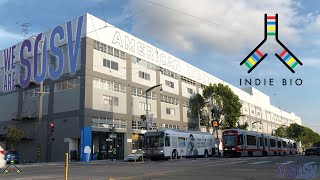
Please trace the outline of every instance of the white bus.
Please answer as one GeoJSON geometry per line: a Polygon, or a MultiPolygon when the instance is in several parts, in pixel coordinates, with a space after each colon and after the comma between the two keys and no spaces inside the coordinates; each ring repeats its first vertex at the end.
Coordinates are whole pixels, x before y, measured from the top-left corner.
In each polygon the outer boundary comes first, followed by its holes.
{"type": "Polygon", "coordinates": [[[148,157],[152,159],[164,158],[168,159],[173,158],[171,159],[176,159],[180,157],[199,157],[201,156],[206,157],[211,156],[213,151],[214,145],[214,138],[212,134],[203,132],[182,130],[174,129],[161,129],[159,130],[155,130],[146,132],[144,136],[144,142],[143,149],[148,157]]]}

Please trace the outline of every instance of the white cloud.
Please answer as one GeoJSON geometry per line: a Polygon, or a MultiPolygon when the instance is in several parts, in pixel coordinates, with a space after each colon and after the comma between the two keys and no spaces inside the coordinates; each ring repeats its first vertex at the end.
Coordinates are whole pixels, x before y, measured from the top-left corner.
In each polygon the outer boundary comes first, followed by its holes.
{"type": "MultiPolygon", "coordinates": [[[[320,20],[317,14],[309,14],[307,19],[304,17],[300,17],[298,11],[301,5],[292,0],[247,1],[243,0],[236,1],[230,0],[221,1],[219,0],[204,0],[200,1],[188,0],[177,0],[173,1],[155,0],[151,1],[169,8],[152,5],[141,14],[133,17],[133,25],[132,30],[147,37],[152,37],[157,41],[178,50],[189,52],[206,49],[213,53],[235,53],[242,52],[247,49],[254,49],[263,38],[264,22],[264,14],[273,15],[278,12],[279,18],[279,37],[283,42],[290,43],[290,47],[295,46],[292,44],[299,44],[304,30],[308,28],[319,27],[313,24],[317,24],[320,20]],[[175,9],[182,12],[173,11],[170,8],[175,9]],[[183,14],[185,13],[192,15],[193,17],[183,14]],[[201,18],[202,20],[195,18],[196,17],[201,18]]],[[[145,1],[140,1],[132,0],[128,6],[129,10],[134,13],[150,5],[145,1]]]]}

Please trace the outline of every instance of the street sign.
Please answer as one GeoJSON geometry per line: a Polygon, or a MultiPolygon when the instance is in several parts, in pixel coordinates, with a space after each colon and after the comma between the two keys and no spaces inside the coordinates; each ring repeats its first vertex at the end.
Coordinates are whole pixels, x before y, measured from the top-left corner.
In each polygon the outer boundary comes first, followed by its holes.
{"type": "Polygon", "coordinates": [[[145,115],[141,115],[140,117],[141,125],[142,128],[146,128],[147,126],[147,120],[145,115]]]}
{"type": "Polygon", "coordinates": [[[109,138],[105,140],[108,142],[112,142],[113,140],[109,138]]]}
{"type": "Polygon", "coordinates": [[[148,114],[147,118],[146,116],[147,124],[148,128],[152,128],[153,124],[153,114],[148,114]]]}
{"type": "Polygon", "coordinates": [[[109,138],[113,139],[117,138],[117,135],[115,134],[111,134],[110,133],[109,138]]]}

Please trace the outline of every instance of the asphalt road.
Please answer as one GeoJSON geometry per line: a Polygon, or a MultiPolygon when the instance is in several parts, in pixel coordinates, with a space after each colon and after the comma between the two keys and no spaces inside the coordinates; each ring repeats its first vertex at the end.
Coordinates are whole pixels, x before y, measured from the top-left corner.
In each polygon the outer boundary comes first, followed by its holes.
{"type": "MultiPolygon", "coordinates": [[[[320,179],[320,169],[316,172],[315,166],[320,164],[320,156],[282,156],[280,157],[252,157],[230,158],[210,158],[188,159],[183,159],[168,161],[147,161],[144,163],[139,163],[118,161],[114,162],[108,161],[98,161],[87,163],[71,162],[69,168],[69,179],[72,180],[102,180],[106,180],[111,177],[116,180],[192,180],[203,180],[207,179],[222,180],[255,180],[288,179],[284,177],[296,177],[300,174],[300,179],[320,179]],[[307,169],[302,169],[300,172],[298,167],[306,165],[307,169]],[[308,170],[311,164],[311,172],[308,170]],[[311,178],[314,173],[315,178],[311,178]]],[[[64,163],[40,163],[31,165],[16,165],[22,172],[19,174],[15,173],[13,169],[6,175],[0,175],[0,180],[14,179],[17,180],[43,180],[45,179],[60,180],[64,178],[64,163]]]]}

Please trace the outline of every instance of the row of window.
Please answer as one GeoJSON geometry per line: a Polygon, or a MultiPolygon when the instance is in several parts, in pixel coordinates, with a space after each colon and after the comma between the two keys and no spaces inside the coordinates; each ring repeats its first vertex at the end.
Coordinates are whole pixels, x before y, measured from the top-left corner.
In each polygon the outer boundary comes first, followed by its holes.
{"type": "Polygon", "coordinates": [[[96,127],[109,128],[115,127],[116,128],[127,128],[127,122],[125,120],[115,119],[110,119],[98,117],[92,117],[91,124],[92,122],[92,126],[96,127]]]}
{"type": "Polygon", "coordinates": [[[71,79],[55,83],[54,90],[55,92],[59,91],[63,91],[64,90],[76,88],[80,86],[80,78],[74,78],[72,79],[71,79]]]}
{"type": "Polygon", "coordinates": [[[160,101],[163,102],[176,105],[178,104],[178,99],[171,97],[163,95],[161,95],[160,101]]]}
{"type": "Polygon", "coordinates": [[[193,80],[184,76],[181,76],[182,83],[183,82],[185,82],[189,84],[194,85],[197,83],[193,80]]]}
{"type": "MultiPolygon", "coordinates": [[[[142,129],[141,125],[141,121],[132,121],[132,129],[142,129]]],[[[154,122],[150,128],[151,130],[156,129],[157,129],[157,124],[155,123],[154,122]]]]}
{"type": "Polygon", "coordinates": [[[138,66],[142,66],[148,69],[155,70],[157,66],[154,64],[140,58],[134,57],[132,59],[132,63],[135,64],[140,65],[138,66]]]}
{"type": "Polygon", "coordinates": [[[93,87],[96,88],[102,89],[110,91],[118,92],[122,93],[126,93],[126,86],[120,83],[118,83],[106,80],[95,78],[93,80],[93,87]]]}
{"type": "MultiPolygon", "coordinates": [[[[23,99],[31,98],[34,97],[38,97],[40,93],[39,92],[40,88],[32,88],[34,89],[30,89],[23,91],[23,99]]],[[[44,94],[49,93],[49,86],[47,85],[46,87],[45,85],[43,90],[44,92],[46,93],[44,94]]]]}
{"type": "Polygon", "coordinates": [[[178,77],[177,73],[175,73],[171,71],[161,67],[160,70],[161,74],[165,75],[172,78],[177,79],[178,77]]]}
{"type": "Polygon", "coordinates": [[[119,58],[125,60],[126,58],[126,53],[116,48],[114,48],[103,43],[98,41],[94,40],[93,44],[93,48],[102,52],[107,53],[111,55],[119,58]]]}
{"type": "MultiPolygon", "coordinates": [[[[247,140],[247,145],[253,145],[255,146],[257,142],[255,136],[247,135],[246,134],[247,140]]],[[[238,145],[242,145],[243,143],[243,135],[239,135],[238,138],[238,145]]],[[[270,139],[270,147],[276,147],[276,140],[274,139],[270,139]]],[[[263,138],[261,137],[259,137],[259,145],[262,146],[263,146],[263,138]]],[[[287,142],[283,141],[282,140],[282,144],[283,148],[287,148],[287,142]]],[[[296,143],[291,144],[290,142],[288,145],[289,148],[293,146],[295,149],[296,147],[296,143]]],[[[265,145],[266,146],[268,146],[268,142],[267,138],[264,139],[265,145]]],[[[281,141],[278,141],[278,148],[281,148],[281,141]]]]}
{"type": "MultiPolygon", "coordinates": [[[[288,124],[290,120],[287,119],[278,115],[274,114],[273,114],[270,112],[266,111],[266,116],[267,120],[271,119],[273,121],[277,122],[281,124],[283,121],[286,124],[288,124]]],[[[261,108],[257,108],[260,110],[256,112],[257,116],[261,116],[261,108]]],[[[255,114],[255,110],[252,109],[251,112],[251,114],[255,115],[253,114],[255,114]]],[[[248,108],[246,107],[244,107],[244,111],[247,112],[248,112],[248,108]]]]}
{"type": "MultiPolygon", "coordinates": [[[[139,88],[132,87],[132,95],[135,96],[140,97],[144,97],[144,98],[146,97],[146,93],[143,94],[141,93],[145,92],[141,89],[139,88]]],[[[150,99],[155,100],[156,98],[156,93],[154,92],[149,92],[147,93],[148,95],[148,99],[150,99]]]]}

